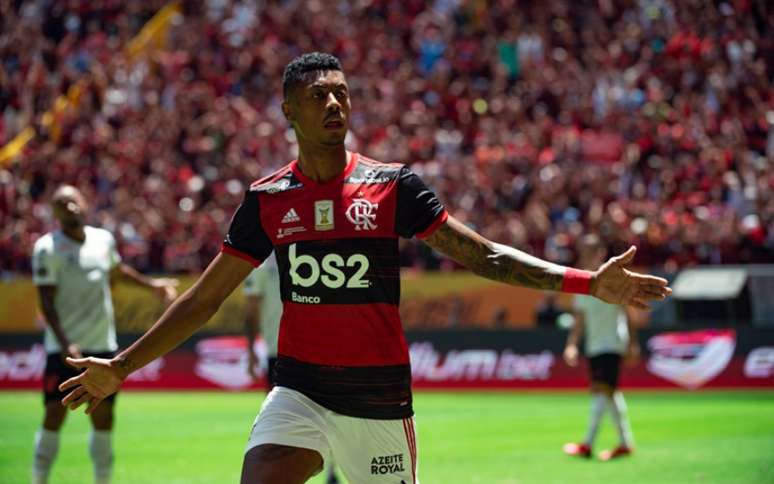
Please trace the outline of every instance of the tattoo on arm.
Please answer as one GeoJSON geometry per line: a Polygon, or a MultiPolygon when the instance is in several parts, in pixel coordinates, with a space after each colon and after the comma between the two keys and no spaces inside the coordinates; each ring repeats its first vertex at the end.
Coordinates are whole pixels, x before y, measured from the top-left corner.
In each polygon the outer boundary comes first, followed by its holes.
{"type": "Polygon", "coordinates": [[[125,376],[127,376],[138,368],[137,364],[129,358],[123,356],[119,356],[118,361],[117,360],[116,365],[121,371],[125,376]]]}
{"type": "Polygon", "coordinates": [[[478,275],[505,283],[538,289],[557,291],[561,289],[565,268],[530,255],[514,248],[492,242],[467,227],[450,216],[448,220],[424,241],[436,250],[443,253],[471,270],[478,275]]]}

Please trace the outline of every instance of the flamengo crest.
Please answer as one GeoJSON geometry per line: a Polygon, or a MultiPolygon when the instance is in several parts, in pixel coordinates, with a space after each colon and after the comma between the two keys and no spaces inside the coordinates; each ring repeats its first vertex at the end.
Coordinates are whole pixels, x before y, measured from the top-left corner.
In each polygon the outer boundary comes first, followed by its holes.
{"type": "Polygon", "coordinates": [[[347,210],[346,216],[349,221],[355,225],[355,230],[373,230],[377,228],[377,226],[374,222],[376,217],[376,210],[379,204],[378,203],[374,203],[362,198],[353,199],[353,202],[347,210]]]}

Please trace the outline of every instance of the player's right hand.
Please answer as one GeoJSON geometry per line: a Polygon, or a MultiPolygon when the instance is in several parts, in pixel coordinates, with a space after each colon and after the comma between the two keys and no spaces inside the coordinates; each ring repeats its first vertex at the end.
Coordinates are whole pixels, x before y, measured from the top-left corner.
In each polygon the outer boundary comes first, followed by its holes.
{"type": "Polygon", "coordinates": [[[573,367],[577,366],[578,362],[578,348],[575,346],[567,346],[564,351],[563,356],[564,360],[569,366],[573,367]]]}
{"type": "Polygon", "coordinates": [[[90,415],[103,399],[117,391],[123,380],[120,370],[111,364],[112,360],[92,357],[78,359],[67,358],[66,362],[77,369],[86,369],[77,376],[67,380],[59,386],[59,390],[63,392],[69,389],[73,389],[61,401],[62,405],[67,406],[73,411],[85,403],[88,404],[86,413],[90,415]]]}

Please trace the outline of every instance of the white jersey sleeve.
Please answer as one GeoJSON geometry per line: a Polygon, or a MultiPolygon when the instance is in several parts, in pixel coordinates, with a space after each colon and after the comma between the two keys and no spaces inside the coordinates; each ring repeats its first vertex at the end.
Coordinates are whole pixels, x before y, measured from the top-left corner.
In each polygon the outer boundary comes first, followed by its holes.
{"type": "Polygon", "coordinates": [[[59,268],[58,259],[54,251],[54,244],[51,234],[46,234],[37,240],[34,246],[32,258],[32,273],[33,283],[38,286],[57,285],[59,268]]]}

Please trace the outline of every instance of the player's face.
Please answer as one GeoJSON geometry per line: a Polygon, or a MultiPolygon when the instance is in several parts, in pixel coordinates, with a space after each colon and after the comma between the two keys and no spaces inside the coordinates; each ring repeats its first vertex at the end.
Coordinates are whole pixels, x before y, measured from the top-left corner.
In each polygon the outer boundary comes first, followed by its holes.
{"type": "Polygon", "coordinates": [[[76,190],[68,191],[62,194],[53,200],[52,204],[54,216],[58,219],[60,223],[64,228],[73,229],[83,226],[87,207],[85,199],[81,193],[76,190]]]}
{"type": "Polygon", "coordinates": [[[347,132],[351,107],[348,87],[344,74],[340,71],[328,70],[308,73],[306,80],[294,89],[289,99],[283,103],[283,110],[286,116],[293,126],[300,143],[308,143],[332,146],[343,144],[347,132]]]}

